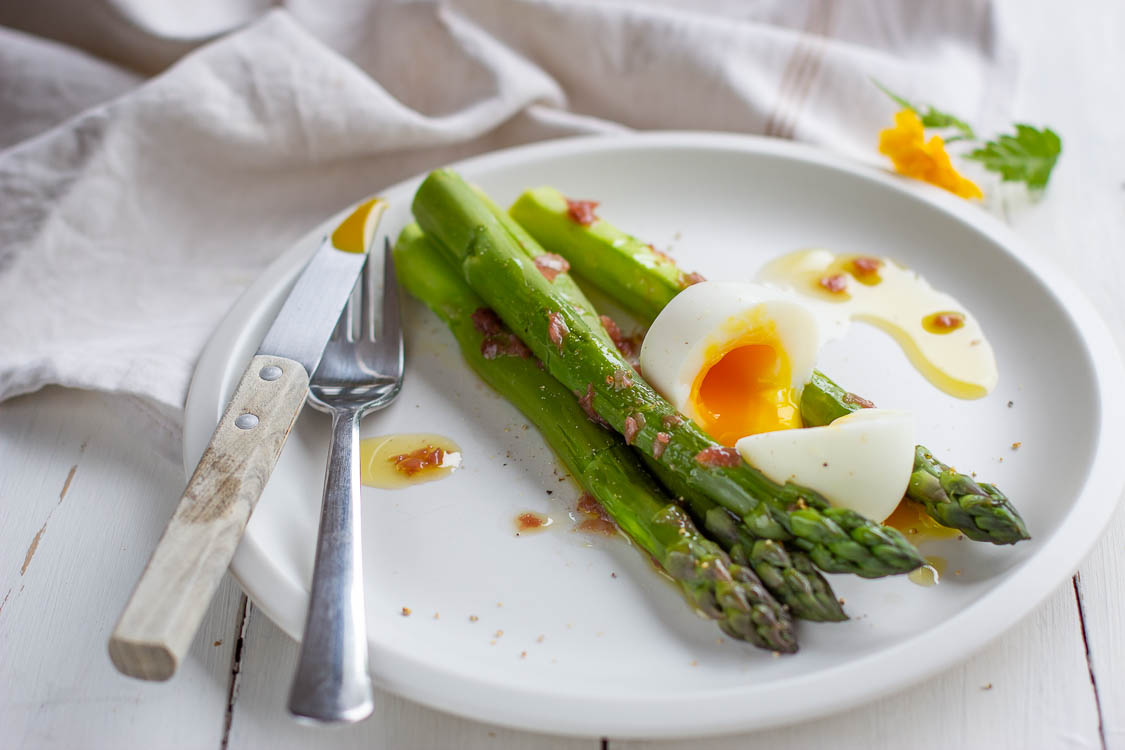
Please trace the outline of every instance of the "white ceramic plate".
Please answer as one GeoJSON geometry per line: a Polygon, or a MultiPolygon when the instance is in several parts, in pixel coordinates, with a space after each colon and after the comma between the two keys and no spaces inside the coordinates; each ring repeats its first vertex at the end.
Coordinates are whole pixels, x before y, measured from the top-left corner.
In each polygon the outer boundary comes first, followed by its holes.
{"type": "MultiPolygon", "coordinates": [[[[922,550],[949,559],[947,576],[937,587],[922,588],[901,577],[873,582],[835,575],[831,580],[853,618],[845,624],[800,624],[801,653],[782,658],[721,638],[714,624],[697,618],[637,551],[621,540],[593,539],[570,531],[576,485],[555,475],[555,461],[534,429],[462,364],[449,332],[415,300],[406,301],[407,379],[398,402],[364,421],[363,435],[426,431],[450,436],[463,446],[465,468],[446,480],[395,492],[364,489],[363,522],[367,610],[373,671],[383,687],[431,706],[484,721],[558,734],[660,737],[725,733],[800,721],[878,697],[964,659],[1027,614],[1078,566],[1104,526],[1123,487],[1118,466],[1123,439],[1122,365],[1105,327],[1073,285],[1027,252],[1010,232],[978,207],[929,188],[784,142],[728,135],[665,133],[554,141],[486,155],[455,166],[504,205],[525,188],[549,183],[576,197],[601,200],[600,214],[712,278],[749,279],[763,261],[797,248],[818,244],[838,251],[894,256],[964,302],[978,316],[995,347],[1002,375],[997,390],[983,401],[959,402],[927,385],[887,336],[861,325],[822,353],[820,366],[840,382],[886,407],[914,409],[921,436],[944,460],[997,483],[1018,503],[1035,538],[1012,548],[950,540],[922,550]],[[524,509],[547,512],[557,523],[543,534],[515,536],[512,518],[524,509]]],[[[326,418],[306,409],[291,436],[231,567],[253,601],[295,639],[303,627],[328,435],[326,418]]],[[[238,378],[305,258],[317,247],[323,226],[270,267],[227,316],[200,360],[186,409],[185,466],[194,467],[238,378]]],[[[386,190],[391,207],[381,227],[393,237],[407,221],[417,178],[386,190]]]]}

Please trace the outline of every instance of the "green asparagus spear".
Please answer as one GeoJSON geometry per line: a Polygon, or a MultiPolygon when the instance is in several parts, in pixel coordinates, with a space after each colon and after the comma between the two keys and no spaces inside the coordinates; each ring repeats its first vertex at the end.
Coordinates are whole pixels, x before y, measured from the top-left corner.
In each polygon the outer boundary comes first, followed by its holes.
{"type": "Polygon", "coordinates": [[[781,540],[794,539],[822,570],[872,577],[908,572],[924,562],[915,548],[897,531],[872,523],[854,511],[831,507],[821,495],[792,483],[779,485],[742,461],[735,450],[718,445],[690,421],[683,418],[629,366],[614,347],[606,345],[603,338],[529,260],[518,242],[474,191],[456,173],[444,170],[432,173],[421,185],[412,204],[415,218],[472,287],[541,360],[549,372],[576,394],[592,419],[602,421],[626,437],[626,443],[652,455],[681,476],[690,487],[737,514],[755,536],[781,540]]]}
{"type": "MultiPolygon", "coordinates": [[[[671,260],[634,238],[616,245],[620,237],[629,237],[600,219],[587,228],[566,215],[566,199],[552,187],[525,191],[509,211],[543,247],[566,258],[588,280],[616,299],[645,323],[650,323],[664,306],[689,282],[671,260]],[[637,290],[645,290],[646,300],[634,302],[637,290]],[[670,278],[680,280],[679,286],[667,283],[670,278]]],[[[1009,545],[1029,538],[1026,526],[1013,505],[995,485],[976,482],[942,464],[924,446],[917,446],[914,470],[906,496],[923,504],[929,515],[943,525],[958,529],[974,540],[1009,545]]],[[[803,390],[801,402],[802,418],[807,425],[822,425],[863,405],[865,400],[840,388],[818,372],[803,390]]]]}
{"type": "MultiPolygon", "coordinates": [[[[972,540],[1002,544],[1014,544],[1030,537],[1023,519],[1007,497],[994,485],[973,480],[970,476],[958,472],[936,459],[927,448],[918,444],[915,449],[915,461],[906,496],[909,500],[921,503],[929,515],[943,525],[959,530],[972,540]]],[[[845,390],[822,373],[816,370],[801,394],[801,418],[809,425],[823,425],[871,403],[845,390]]]]}
{"type": "Polygon", "coordinates": [[[470,366],[532,421],[575,478],[593,495],[624,532],[677,582],[694,608],[715,620],[726,634],[774,651],[793,652],[797,649],[793,622],[783,606],[771,596],[749,567],[735,564],[715,543],[700,535],[681,509],[666,496],[619,438],[589,421],[573,395],[538,366],[527,350],[513,344],[513,335],[503,328],[416,225],[410,225],[399,236],[394,251],[398,276],[404,287],[438,314],[449,326],[470,366]]]}

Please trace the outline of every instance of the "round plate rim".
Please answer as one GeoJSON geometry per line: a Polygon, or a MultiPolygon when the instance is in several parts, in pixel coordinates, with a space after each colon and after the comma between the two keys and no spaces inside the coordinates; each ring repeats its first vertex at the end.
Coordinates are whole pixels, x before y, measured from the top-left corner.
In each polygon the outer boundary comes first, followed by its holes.
{"type": "MultiPolygon", "coordinates": [[[[671,694],[657,699],[619,697],[611,701],[545,690],[534,693],[477,675],[473,680],[436,669],[398,653],[382,653],[376,663],[381,686],[405,697],[454,714],[524,730],[562,735],[649,739],[719,735],[792,724],[866,703],[925,679],[968,658],[1025,617],[1074,572],[1099,539],[1116,506],[1125,484],[1110,461],[1125,443],[1125,397],[1111,386],[1125,379],[1125,369],[1110,330],[1076,285],[1048,260],[1031,251],[1013,231],[980,208],[936,188],[904,179],[807,145],[756,136],[690,131],[664,131],[615,135],[578,136],[534,143],[476,156],[450,166],[460,170],[484,169],[580,152],[647,148],[728,150],[816,164],[911,196],[981,235],[1050,288],[1073,323],[1094,366],[1101,409],[1095,452],[1086,481],[1068,515],[1043,546],[970,606],[924,634],[928,647],[920,650],[915,637],[847,664],[787,680],[764,701],[752,686],[671,694]],[[910,671],[877,668],[909,657],[910,671]],[[850,677],[863,670],[866,681],[858,691],[850,677]],[[822,696],[810,705],[810,690],[822,696]]],[[[281,255],[236,301],[208,342],[196,366],[185,407],[183,452],[185,471],[190,474],[221,413],[221,384],[235,380],[243,364],[229,356],[249,327],[247,320],[272,291],[291,283],[316,243],[310,243],[331,218],[281,255]]],[[[303,588],[295,581],[281,581],[288,593],[270,592],[264,554],[251,538],[244,538],[231,565],[232,574],[253,601],[290,636],[299,640],[304,618],[281,602],[303,588]]],[[[422,174],[392,185],[381,193],[401,192],[420,181],[422,174]]]]}

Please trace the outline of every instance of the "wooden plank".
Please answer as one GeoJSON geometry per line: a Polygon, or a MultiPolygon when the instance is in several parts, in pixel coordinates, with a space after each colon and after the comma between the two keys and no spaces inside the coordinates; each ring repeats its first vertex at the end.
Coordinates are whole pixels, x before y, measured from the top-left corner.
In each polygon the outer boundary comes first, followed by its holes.
{"type": "Polygon", "coordinates": [[[949,750],[982,750],[1069,747],[1097,748],[1099,744],[1096,712],[1090,688],[1072,586],[1068,581],[1046,604],[1016,628],[968,661],[922,684],[866,706],[796,726],[725,738],[668,742],[610,742],[610,750],[730,750],[759,747],[774,750],[802,750],[806,748],[862,748],[866,750],[949,750]]]}
{"type": "Polygon", "coordinates": [[[1103,741],[1107,750],[1122,750],[1125,746],[1125,680],[1121,679],[1125,671],[1125,576],[1122,572],[1125,567],[1125,507],[1120,507],[1104,538],[1083,566],[1076,580],[1082,606],[1085,638],[1089,656],[1091,678],[1095,685],[1101,711],[1103,741]]]}
{"type": "Polygon", "coordinates": [[[0,548],[0,717],[5,746],[47,748],[152,746],[194,748],[220,745],[241,591],[227,577],[177,678],[166,684],[145,683],[118,675],[107,655],[108,636],[185,484],[180,466],[154,450],[152,432],[135,429],[122,418],[124,399],[99,394],[51,389],[0,404],[0,522],[5,542],[0,548]]]}
{"type": "Polygon", "coordinates": [[[460,750],[505,750],[599,750],[601,740],[559,738],[507,729],[441,713],[382,691],[376,691],[374,715],[361,723],[326,730],[297,724],[285,710],[289,687],[297,666],[298,647],[260,611],[250,606],[228,746],[231,750],[266,747],[275,750],[318,748],[378,750],[456,747],[460,750]]]}

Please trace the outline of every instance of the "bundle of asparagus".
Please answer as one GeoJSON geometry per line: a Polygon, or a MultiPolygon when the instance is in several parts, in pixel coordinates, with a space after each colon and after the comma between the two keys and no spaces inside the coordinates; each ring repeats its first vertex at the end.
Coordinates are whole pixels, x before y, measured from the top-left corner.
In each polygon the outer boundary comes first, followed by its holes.
{"type": "MultiPolygon", "coordinates": [[[[542,247],[565,258],[576,272],[616,300],[645,324],[650,324],[663,307],[693,280],[693,275],[682,272],[671,258],[601,219],[583,225],[569,215],[567,198],[551,187],[528,190],[511,206],[510,214],[542,247]]],[[[937,523],[957,529],[970,539],[998,544],[1012,544],[1030,538],[1024,522],[1008,498],[994,485],[975,482],[971,477],[941,463],[921,444],[915,450],[915,465],[905,498],[920,504],[937,523]]],[[[803,389],[800,403],[803,422],[811,426],[824,424],[871,403],[846,391],[818,372],[803,389]]]]}
{"type": "Polygon", "coordinates": [[[778,484],[741,460],[738,453],[715,442],[697,426],[679,414],[628,363],[549,280],[484,200],[454,172],[443,170],[432,173],[418,189],[412,206],[415,219],[474,290],[543,363],[547,371],[575,394],[592,419],[603,422],[624,436],[626,443],[647,454],[676,475],[686,489],[702,495],[736,514],[748,534],[758,538],[794,541],[821,570],[874,577],[907,572],[924,564],[919,552],[896,530],[874,523],[852,510],[831,507],[819,493],[792,483],[778,484]]]}
{"type": "Polygon", "coordinates": [[[872,577],[907,572],[923,563],[916,550],[896,531],[874,524],[854,512],[830,507],[820,495],[798,485],[773,483],[680,415],[631,368],[572,278],[562,257],[546,252],[519,224],[451,172],[435,172],[420,186],[413,208],[420,225],[405,229],[395,248],[401,283],[447,321],[470,365],[532,420],[573,475],[632,539],[679,584],[696,610],[714,619],[730,635],[776,651],[793,652],[797,647],[791,616],[827,621],[847,619],[827,582],[814,567],[872,577]],[[727,551],[703,535],[642,464],[642,458],[666,487],[679,496],[727,551]]]}
{"type": "MultiPolygon", "coordinates": [[[[601,504],[626,534],[674,579],[694,608],[716,621],[725,633],[764,648],[790,653],[798,649],[792,620],[787,610],[773,598],[750,568],[733,562],[716,544],[701,535],[684,513],[649,476],[631,450],[620,439],[589,420],[574,395],[533,361],[480,299],[457,274],[415,224],[402,231],[394,250],[398,278],[405,288],[434,311],[450,327],[469,366],[532,421],[573,476],[601,504]]],[[[574,282],[554,280],[564,287],[574,282]]]]}

